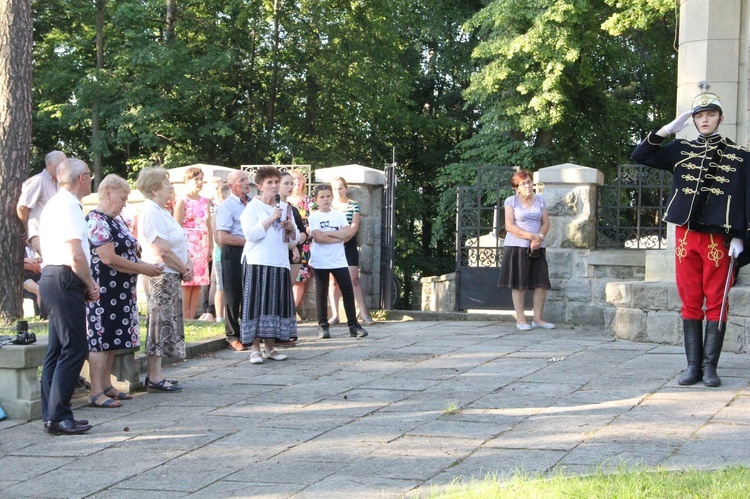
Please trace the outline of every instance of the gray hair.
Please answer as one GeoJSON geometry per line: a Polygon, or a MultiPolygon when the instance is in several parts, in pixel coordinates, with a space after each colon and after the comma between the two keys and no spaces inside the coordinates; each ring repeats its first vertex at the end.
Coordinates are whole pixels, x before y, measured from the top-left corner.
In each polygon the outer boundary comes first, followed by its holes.
{"type": "Polygon", "coordinates": [[[87,173],[88,165],[81,160],[74,158],[68,158],[58,165],[57,172],[57,177],[59,185],[73,185],[81,174],[87,173]]]}
{"type": "Polygon", "coordinates": [[[168,178],[168,174],[167,170],[161,167],[145,167],[140,172],[136,181],[136,187],[146,199],[153,199],[153,190],[158,190],[165,178],[168,178]]]}
{"type": "Polygon", "coordinates": [[[246,172],[237,170],[233,171],[232,171],[227,174],[227,182],[230,186],[236,183],[241,179],[244,177],[249,178],[249,177],[246,172]]]}
{"type": "Polygon", "coordinates": [[[45,167],[56,167],[67,158],[63,152],[54,150],[48,153],[45,157],[45,167]]]}
{"type": "Polygon", "coordinates": [[[98,188],[98,192],[100,195],[108,191],[119,190],[128,194],[129,194],[131,190],[129,185],[127,181],[117,175],[113,174],[109,174],[100,183],[98,188]]]}

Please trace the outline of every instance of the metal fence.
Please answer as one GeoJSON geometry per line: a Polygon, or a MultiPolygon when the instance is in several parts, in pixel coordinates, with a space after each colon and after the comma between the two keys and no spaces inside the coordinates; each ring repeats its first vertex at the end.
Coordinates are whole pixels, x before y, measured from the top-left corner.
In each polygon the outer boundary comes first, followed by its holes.
{"type": "Polygon", "coordinates": [[[672,183],[672,173],[645,167],[641,165],[619,165],[616,177],[609,183],[598,188],[596,247],[600,249],[620,248],[635,249],[665,249],[667,237],[666,223],[661,220],[672,183]]]}

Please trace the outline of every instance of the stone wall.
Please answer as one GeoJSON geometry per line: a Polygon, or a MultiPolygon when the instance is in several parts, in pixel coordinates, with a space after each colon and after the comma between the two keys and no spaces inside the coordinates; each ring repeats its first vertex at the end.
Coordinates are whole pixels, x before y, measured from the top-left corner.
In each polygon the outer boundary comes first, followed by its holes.
{"type": "Polygon", "coordinates": [[[425,311],[454,311],[456,307],[456,294],[455,273],[445,274],[446,275],[427,277],[421,279],[421,297],[413,300],[419,304],[419,309],[425,311]]]}
{"type": "MultiPolygon", "coordinates": [[[[548,207],[551,223],[551,227],[546,239],[548,260],[552,287],[549,291],[545,308],[545,316],[548,320],[604,326],[607,308],[606,287],[608,283],[637,279],[643,279],[645,271],[645,250],[594,250],[595,240],[597,187],[603,183],[603,174],[597,170],[577,165],[565,164],[541,169],[535,173],[535,181],[540,186],[548,207]]],[[[421,311],[454,311],[456,304],[455,273],[441,276],[424,277],[421,281],[421,311]]]]}

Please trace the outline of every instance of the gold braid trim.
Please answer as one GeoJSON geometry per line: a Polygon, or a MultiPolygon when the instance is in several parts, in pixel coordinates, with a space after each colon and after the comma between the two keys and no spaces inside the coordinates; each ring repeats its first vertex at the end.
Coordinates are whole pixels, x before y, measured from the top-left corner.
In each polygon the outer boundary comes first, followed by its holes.
{"type": "Polygon", "coordinates": [[[675,254],[679,260],[680,263],[682,263],[682,259],[686,256],[687,252],[686,247],[688,242],[686,241],[689,229],[687,229],[675,250],[675,254]]]}
{"type": "Polygon", "coordinates": [[[729,154],[724,154],[723,157],[728,159],[740,162],[743,162],[744,160],[742,157],[737,155],[733,153],[727,153],[729,154]]]}
{"type": "Polygon", "coordinates": [[[728,178],[720,175],[715,175],[707,174],[705,178],[710,180],[712,179],[717,182],[722,183],[729,183],[730,181],[728,178]]]}
{"type": "Polygon", "coordinates": [[[724,257],[724,252],[718,249],[718,245],[715,241],[714,243],[713,234],[710,235],[711,242],[708,246],[709,251],[707,255],[709,260],[713,261],[715,263],[715,267],[718,268],[720,260],[724,257]]]}

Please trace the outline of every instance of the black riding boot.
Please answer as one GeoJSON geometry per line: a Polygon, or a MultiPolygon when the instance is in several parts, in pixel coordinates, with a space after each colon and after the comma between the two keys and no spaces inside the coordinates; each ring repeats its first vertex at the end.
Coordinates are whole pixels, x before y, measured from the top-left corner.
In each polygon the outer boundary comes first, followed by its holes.
{"type": "Polygon", "coordinates": [[[724,333],[719,326],[720,322],[706,322],[705,339],[703,351],[703,368],[704,372],[703,379],[704,385],[708,387],[717,387],[721,385],[721,380],[717,374],[716,370],[724,341],[724,333]]]}
{"type": "Polygon", "coordinates": [[[685,319],[683,322],[683,330],[684,346],[688,364],[684,374],[677,382],[681,385],[692,385],[700,381],[703,375],[702,367],[703,357],[703,343],[702,320],[695,320],[685,319]]]}

